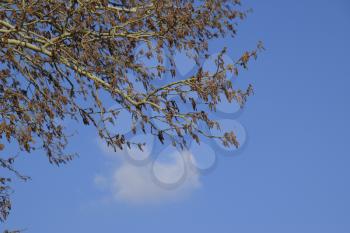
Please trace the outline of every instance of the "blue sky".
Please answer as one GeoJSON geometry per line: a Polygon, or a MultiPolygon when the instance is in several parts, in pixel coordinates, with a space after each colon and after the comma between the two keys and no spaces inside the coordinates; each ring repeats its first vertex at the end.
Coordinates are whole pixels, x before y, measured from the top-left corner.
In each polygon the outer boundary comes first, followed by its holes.
{"type": "MultiPolygon", "coordinates": [[[[240,132],[245,146],[239,153],[222,153],[219,148],[209,146],[195,149],[193,154],[182,156],[180,161],[174,152],[159,152],[173,157],[174,164],[185,164],[194,156],[202,155],[200,168],[211,167],[202,171],[191,169],[184,178],[170,176],[181,181],[176,188],[165,190],[154,184],[148,173],[149,160],[131,162],[121,155],[115,155],[104,148],[91,129],[81,128],[78,136],[72,139],[70,149],[79,152],[80,156],[68,165],[59,168],[50,166],[43,155],[35,154],[21,157],[17,164],[24,174],[32,176],[32,180],[26,183],[16,182],[14,186],[13,210],[6,224],[6,228],[26,228],[28,233],[97,232],[208,232],[263,233],[296,232],[341,233],[350,232],[350,152],[349,145],[350,93],[348,89],[350,85],[350,13],[350,4],[347,0],[281,1],[276,0],[260,1],[242,1],[246,7],[252,7],[255,11],[239,26],[238,37],[233,41],[220,41],[211,45],[214,54],[225,42],[233,58],[246,49],[253,48],[258,40],[262,40],[266,48],[257,61],[252,63],[247,71],[241,73],[238,84],[243,86],[248,83],[254,84],[255,95],[250,98],[244,111],[235,116],[237,125],[245,128],[240,132]]],[[[173,169],[175,175],[183,168],[160,166],[155,174],[160,180],[172,182],[164,171],[173,169]]]]}

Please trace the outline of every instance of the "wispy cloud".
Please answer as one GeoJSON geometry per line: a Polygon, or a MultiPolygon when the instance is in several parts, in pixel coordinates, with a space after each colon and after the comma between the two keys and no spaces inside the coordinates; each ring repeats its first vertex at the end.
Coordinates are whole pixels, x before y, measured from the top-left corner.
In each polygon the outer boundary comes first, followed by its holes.
{"type": "Polygon", "coordinates": [[[116,165],[110,175],[104,174],[99,174],[94,177],[94,182],[97,187],[109,190],[114,200],[135,204],[154,203],[158,202],[179,200],[187,196],[200,186],[199,173],[194,167],[190,166],[190,162],[193,157],[189,152],[184,152],[180,153],[176,151],[171,147],[161,152],[157,159],[150,159],[144,164],[133,163],[131,159],[138,157],[143,158],[151,156],[148,148],[145,148],[144,153],[138,150],[120,151],[115,152],[107,148],[106,144],[99,143],[103,153],[108,154],[108,157],[119,158],[119,166],[116,165]],[[128,160],[126,156],[131,156],[128,160]],[[136,153],[140,153],[138,156],[136,153]]]}

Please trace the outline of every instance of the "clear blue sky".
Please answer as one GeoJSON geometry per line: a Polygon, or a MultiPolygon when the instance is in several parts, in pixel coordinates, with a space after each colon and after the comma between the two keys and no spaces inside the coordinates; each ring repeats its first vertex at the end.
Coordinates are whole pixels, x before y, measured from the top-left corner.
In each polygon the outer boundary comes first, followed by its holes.
{"type": "MultiPolygon", "coordinates": [[[[80,157],[67,166],[58,168],[50,166],[43,155],[35,154],[19,159],[18,166],[24,173],[31,176],[32,180],[26,183],[16,182],[12,213],[6,225],[7,228],[27,228],[27,233],[120,232],[177,232],[294,233],[346,233],[350,232],[350,150],[349,146],[350,118],[350,13],[350,3],[346,0],[326,0],[282,1],[278,0],[258,1],[243,1],[245,7],[252,7],[255,11],[239,27],[238,36],[235,41],[225,41],[233,54],[237,55],[244,49],[253,48],[258,40],[263,40],[267,50],[241,76],[241,84],[254,83],[255,94],[249,101],[244,111],[237,120],[245,127],[249,138],[242,152],[236,156],[217,155],[215,167],[185,184],[186,196],[173,189],[173,196],[164,198],[159,191],[147,190],[147,195],[154,195],[163,200],[137,204],[124,200],[119,192],[111,201],[108,176],[114,171],[123,177],[116,169],[123,163],[101,150],[93,131],[84,128],[71,142],[71,149],[80,153],[80,157]]],[[[213,45],[213,52],[220,46],[222,42],[213,45]]],[[[129,175],[126,168],[125,177],[129,175]]]]}

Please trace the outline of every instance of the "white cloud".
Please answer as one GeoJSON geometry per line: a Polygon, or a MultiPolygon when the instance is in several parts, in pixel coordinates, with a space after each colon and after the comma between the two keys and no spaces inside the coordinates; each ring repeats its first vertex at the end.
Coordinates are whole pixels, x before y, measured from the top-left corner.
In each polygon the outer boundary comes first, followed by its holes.
{"type": "MultiPolygon", "coordinates": [[[[133,163],[132,159],[126,159],[125,152],[119,152],[124,154],[124,156],[115,156],[121,160],[120,165],[115,167],[109,176],[105,176],[98,175],[94,177],[94,182],[97,187],[106,186],[111,192],[114,200],[137,204],[151,203],[167,201],[172,201],[180,199],[188,195],[197,188],[200,187],[199,174],[194,168],[190,166],[190,162],[193,157],[189,152],[183,153],[179,153],[170,147],[160,153],[156,160],[149,160],[144,164],[133,163]]],[[[119,153],[112,152],[102,144],[99,143],[103,152],[110,155],[119,153]]],[[[146,147],[144,151],[150,154],[150,150],[146,147]]],[[[131,157],[135,157],[135,150],[133,150],[131,157]]],[[[144,152],[140,152],[144,158],[144,152]]]]}

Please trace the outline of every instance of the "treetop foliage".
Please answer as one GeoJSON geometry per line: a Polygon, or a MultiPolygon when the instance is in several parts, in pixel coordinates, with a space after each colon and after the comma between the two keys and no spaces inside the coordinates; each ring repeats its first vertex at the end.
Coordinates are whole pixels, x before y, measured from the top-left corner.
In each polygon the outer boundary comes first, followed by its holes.
{"type": "MultiPolygon", "coordinates": [[[[246,11],[242,10],[239,0],[132,0],[128,1],[88,0],[57,0],[53,1],[33,0],[0,0],[0,151],[5,153],[8,143],[16,143],[20,149],[29,152],[43,148],[50,162],[58,165],[70,161],[74,155],[65,152],[69,134],[59,120],[72,119],[83,124],[95,127],[100,138],[115,149],[135,144],[142,149],[142,144],[128,140],[123,134],[111,131],[111,124],[118,124],[118,114],[122,111],[128,111],[133,123],[129,128],[135,133],[150,133],[158,137],[159,141],[170,140],[174,146],[186,147],[186,137],[191,137],[198,142],[202,137],[217,138],[226,146],[240,146],[233,132],[224,132],[220,135],[212,135],[201,129],[200,124],[204,124],[208,129],[219,128],[219,124],[210,118],[209,113],[215,112],[216,106],[224,97],[230,102],[237,101],[243,106],[247,98],[252,92],[251,85],[245,90],[235,89],[232,84],[232,77],[237,76],[239,67],[246,68],[251,57],[256,58],[258,52],[262,47],[260,42],[255,50],[245,52],[234,64],[226,64],[222,58],[226,52],[225,47],[215,60],[216,72],[210,72],[201,65],[201,59],[209,57],[209,43],[212,39],[236,36],[237,23],[246,17],[246,11]],[[196,62],[196,72],[190,76],[180,80],[172,80],[177,76],[174,56],[177,52],[184,53],[196,62]],[[192,111],[184,111],[182,105],[189,105],[192,111]],[[148,60],[156,60],[156,65],[149,65],[148,60]],[[205,107],[198,108],[199,102],[205,107]],[[174,96],[182,101],[174,101],[174,96]]],[[[0,221],[5,219],[11,207],[8,198],[8,180],[0,177],[0,221]]],[[[0,156],[0,167],[13,171],[13,157],[0,156]]]]}

